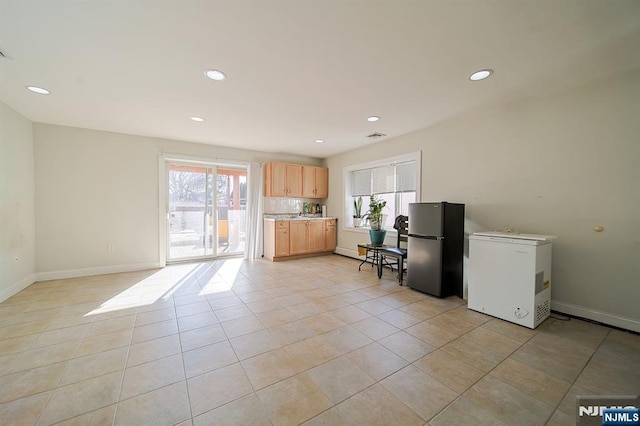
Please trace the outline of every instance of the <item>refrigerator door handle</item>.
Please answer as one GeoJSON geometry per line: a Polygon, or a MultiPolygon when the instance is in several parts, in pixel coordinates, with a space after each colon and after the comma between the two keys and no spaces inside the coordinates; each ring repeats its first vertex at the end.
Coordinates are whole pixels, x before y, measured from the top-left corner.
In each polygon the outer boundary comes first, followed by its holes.
{"type": "Polygon", "coordinates": [[[408,234],[408,237],[411,237],[419,239],[436,240],[441,241],[439,240],[444,240],[444,236],[428,236],[412,234],[408,234]]]}

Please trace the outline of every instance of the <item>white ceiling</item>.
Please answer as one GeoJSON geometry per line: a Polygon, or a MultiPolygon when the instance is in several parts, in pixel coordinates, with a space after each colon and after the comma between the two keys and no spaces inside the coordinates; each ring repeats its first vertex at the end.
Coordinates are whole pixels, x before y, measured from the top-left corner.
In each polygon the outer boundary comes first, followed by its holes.
{"type": "Polygon", "coordinates": [[[376,131],[394,137],[426,127],[459,114],[537,96],[640,66],[640,0],[231,0],[0,0],[0,50],[10,58],[0,59],[0,100],[32,121],[218,145],[323,158],[374,142],[365,136],[376,131]],[[481,82],[470,82],[467,76],[483,67],[495,69],[493,77],[481,82]],[[203,72],[212,68],[224,71],[229,78],[221,82],[206,79],[203,72]],[[28,84],[50,89],[49,96],[36,95],[24,89],[28,84]],[[370,114],[383,117],[377,124],[365,121],[370,114]],[[190,121],[190,115],[205,117],[203,124],[190,121]]]}

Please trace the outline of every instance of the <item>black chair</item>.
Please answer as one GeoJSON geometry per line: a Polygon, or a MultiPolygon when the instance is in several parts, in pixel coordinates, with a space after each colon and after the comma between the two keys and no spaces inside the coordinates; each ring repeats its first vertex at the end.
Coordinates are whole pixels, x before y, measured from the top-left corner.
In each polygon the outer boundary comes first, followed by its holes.
{"type": "Polygon", "coordinates": [[[398,280],[400,285],[403,285],[404,261],[407,257],[407,249],[400,246],[403,244],[406,246],[408,239],[408,216],[400,215],[395,218],[394,228],[397,232],[397,242],[396,247],[385,248],[380,250],[378,258],[378,278],[381,278],[382,274],[383,264],[388,262],[387,258],[391,257],[396,260],[398,267],[398,280]]]}

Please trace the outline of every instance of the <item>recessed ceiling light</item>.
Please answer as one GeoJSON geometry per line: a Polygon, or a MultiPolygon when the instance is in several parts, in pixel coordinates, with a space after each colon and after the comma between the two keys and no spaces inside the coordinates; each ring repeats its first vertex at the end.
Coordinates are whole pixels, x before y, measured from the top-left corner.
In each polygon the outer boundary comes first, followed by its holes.
{"type": "Polygon", "coordinates": [[[212,80],[220,81],[225,79],[226,75],[221,71],[213,69],[205,71],[205,75],[212,80]]]}
{"type": "Polygon", "coordinates": [[[190,117],[191,120],[197,122],[201,122],[205,121],[204,118],[196,116],[194,116],[190,117]]]}
{"type": "Polygon", "coordinates": [[[380,118],[379,116],[371,116],[367,118],[367,121],[371,122],[375,122],[381,119],[380,118]]]}
{"type": "Polygon", "coordinates": [[[322,143],[325,141],[322,139],[316,139],[315,142],[318,143],[322,143]]]}
{"type": "Polygon", "coordinates": [[[27,89],[35,93],[40,94],[47,95],[51,93],[47,90],[43,88],[35,86],[26,86],[27,89]]]}
{"type": "Polygon", "coordinates": [[[472,74],[469,78],[469,79],[473,81],[477,81],[485,79],[489,77],[493,72],[493,70],[489,69],[485,69],[476,72],[472,74]]]}

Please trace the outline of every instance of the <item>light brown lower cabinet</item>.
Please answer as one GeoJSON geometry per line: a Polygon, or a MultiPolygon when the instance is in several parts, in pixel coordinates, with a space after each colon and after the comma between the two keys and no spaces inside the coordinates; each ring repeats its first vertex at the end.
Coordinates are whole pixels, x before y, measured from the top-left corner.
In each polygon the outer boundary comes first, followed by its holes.
{"type": "Polygon", "coordinates": [[[275,228],[275,256],[288,256],[290,253],[290,228],[288,222],[276,222],[275,228]]]}
{"type": "Polygon", "coordinates": [[[336,219],[316,220],[293,220],[289,221],[269,220],[264,220],[264,256],[271,261],[282,260],[289,258],[332,253],[336,248],[336,219]]]}
{"type": "Polygon", "coordinates": [[[335,250],[337,243],[337,239],[336,228],[337,220],[335,219],[325,220],[325,228],[324,230],[325,234],[324,236],[325,250],[333,252],[335,250]]]}
{"type": "Polygon", "coordinates": [[[290,221],[290,227],[291,231],[290,238],[290,255],[304,254],[309,252],[309,221],[296,220],[298,221],[290,221]]]}

